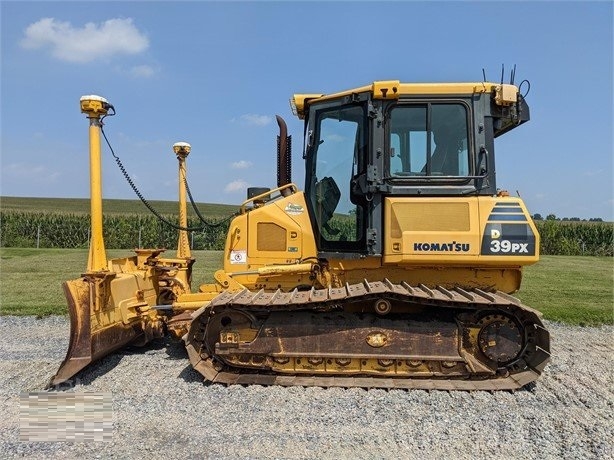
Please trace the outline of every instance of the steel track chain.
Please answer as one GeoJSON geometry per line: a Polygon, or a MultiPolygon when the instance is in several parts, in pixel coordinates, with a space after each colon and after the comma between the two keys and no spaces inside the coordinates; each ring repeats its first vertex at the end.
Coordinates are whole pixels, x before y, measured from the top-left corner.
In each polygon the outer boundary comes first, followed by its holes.
{"type": "Polygon", "coordinates": [[[194,313],[192,327],[185,339],[191,363],[207,380],[215,383],[248,385],[248,384],[294,386],[385,388],[437,390],[514,390],[522,387],[537,379],[550,359],[549,334],[542,324],[540,313],[524,305],[516,298],[500,291],[488,292],[478,289],[447,288],[440,286],[431,288],[422,284],[412,286],[404,282],[396,284],[386,279],[382,281],[365,281],[361,283],[347,284],[343,287],[285,292],[279,290],[272,292],[243,290],[236,292],[223,292],[209,304],[194,313]],[[511,368],[508,375],[490,378],[448,379],[434,378],[342,376],[294,375],[270,373],[266,374],[236,369],[236,373],[217,367],[212,357],[202,351],[194,339],[194,329],[202,321],[206,321],[209,312],[222,308],[253,310],[258,309],[276,311],[284,310],[327,309],[347,302],[369,300],[383,297],[433,307],[464,309],[476,311],[483,310],[504,311],[514,315],[528,331],[528,344],[518,360],[521,364],[511,368]]]}

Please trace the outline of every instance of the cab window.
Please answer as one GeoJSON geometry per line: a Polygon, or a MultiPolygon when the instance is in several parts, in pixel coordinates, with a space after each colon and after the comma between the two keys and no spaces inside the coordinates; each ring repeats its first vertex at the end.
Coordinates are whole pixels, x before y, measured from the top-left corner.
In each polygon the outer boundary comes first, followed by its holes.
{"type": "Polygon", "coordinates": [[[397,106],[390,111],[389,120],[389,176],[393,178],[404,178],[432,176],[446,177],[455,176],[461,177],[470,175],[469,161],[467,109],[462,103],[433,103],[429,104],[397,106]]]}

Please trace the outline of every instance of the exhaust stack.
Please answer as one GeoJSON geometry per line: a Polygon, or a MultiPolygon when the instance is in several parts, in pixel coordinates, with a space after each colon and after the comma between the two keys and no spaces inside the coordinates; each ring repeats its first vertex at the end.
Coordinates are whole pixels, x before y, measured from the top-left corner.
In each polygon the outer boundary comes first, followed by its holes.
{"type": "MultiPolygon", "coordinates": [[[[282,117],[276,115],[276,119],[279,127],[280,132],[277,138],[277,188],[285,185],[291,183],[291,136],[287,136],[287,126],[282,117]]],[[[281,192],[283,196],[287,196],[291,193],[289,189],[285,189],[281,192]]]]}

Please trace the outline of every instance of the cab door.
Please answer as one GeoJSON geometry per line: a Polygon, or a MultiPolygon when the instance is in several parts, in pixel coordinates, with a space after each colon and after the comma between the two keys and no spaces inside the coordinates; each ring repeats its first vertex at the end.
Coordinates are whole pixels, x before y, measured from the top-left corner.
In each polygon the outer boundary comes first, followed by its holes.
{"type": "Polygon", "coordinates": [[[356,189],[353,185],[360,176],[364,175],[368,142],[366,108],[366,103],[345,103],[337,101],[318,104],[311,108],[309,128],[307,139],[306,196],[318,249],[321,254],[334,253],[337,257],[341,253],[364,253],[366,249],[366,215],[364,197],[356,193],[356,189]]]}

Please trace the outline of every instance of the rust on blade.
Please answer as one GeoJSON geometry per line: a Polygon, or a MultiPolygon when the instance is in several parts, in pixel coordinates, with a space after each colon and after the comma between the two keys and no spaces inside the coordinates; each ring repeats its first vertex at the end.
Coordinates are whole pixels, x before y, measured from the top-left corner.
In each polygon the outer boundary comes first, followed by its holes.
{"type": "MultiPolygon", "coordinates": [[[[120,286],[136,282],[127,276],[120,280],[116,273],[106,272],[89,273],[78,279],[65,282],[63,288],[67,301],[70,317],[70,340],[66,356],[55,375],[51,379],[47,387],[63,384],[91,363],[130,343],[142,345],[154,337],[160,336],[162,332],[157,322],[147,315],[141,317],[136,313],[126,321],[125,304],[115,304],[111,295],[113,282],[120,286]]],[[[135,298],[134,305],[139,304],[135,298]]]]}
{"type": "MultiPolygon", "coordinates": [[[[70,317],[70,340],[67,353],[55,376],[49,381],[49,386],[57,385],[67,381],[90,363],[99,359],[135,340],[143,337],[144,332],[136,328],[119,323],[107,327],[103,329],[92,330],[92,324],[91,312],[93,304],[91,294],[95,289],[92,283],[98,282],[85,278],[63,282],[64,293],[67,299],[70,317]]],[[[101,283],[109,283],[110,279],[102,278],[101,283]]]]}

